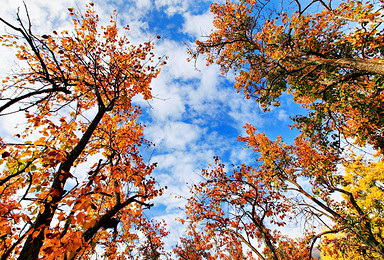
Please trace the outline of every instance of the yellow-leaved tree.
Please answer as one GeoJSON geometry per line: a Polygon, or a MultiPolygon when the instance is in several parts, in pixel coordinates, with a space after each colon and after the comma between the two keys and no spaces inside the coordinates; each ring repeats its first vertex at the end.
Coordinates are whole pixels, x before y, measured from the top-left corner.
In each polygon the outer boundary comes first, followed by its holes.
{"type": "MultiPolygon", "coordinates": [[[[345,189],[351,193],[362,212],[370,219],[370,223],[366,223],[358,213],[350,208],[346,209],[351,222],[358,223],[356,227],[362,230],[366,229],[367,224],[371,225],[372,233],[374,237],[384,237],[384,173],[384,165],[383,161],[371,162],[373,161],[364,161],[361,156],[352,156],[351,161],[344,163],[346,174],[344,178],[345,189]]],[[[342,231],[338,234],[326,235],[323,237],[322,246],[323,259],[359,259],[374,258],[381,259],[380,255],[372,251],[369,246],[362,243],[356,234],[342,231]]],[[[366,232],[365,236],[370,236],[366,232]]]]}

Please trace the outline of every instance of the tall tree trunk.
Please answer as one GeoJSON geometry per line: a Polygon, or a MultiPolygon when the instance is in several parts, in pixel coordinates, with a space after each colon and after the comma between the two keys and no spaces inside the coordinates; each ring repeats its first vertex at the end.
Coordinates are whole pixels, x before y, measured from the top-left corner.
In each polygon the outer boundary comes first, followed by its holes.
{"type": "Polygon", "coordinates": [[[37,236],[32,233],[27,238],[19,255],[18,260],[37,260],[44,241],[44,232],[50,225],[53,217],[57,208],[57,205],[61,200],[64,193],[64,187],[69,175],[68,174],[74,162],[85,148],[89,140],[106,111],[106,107],[101,107],[79,142],[67,157],[67,160],[60,165],[59,169],[56,173],[51,188],[51,192],[54,192],[55,196],[52,196],[52,200],[50,202],[44,201],[44,211],[39,213],[33,225],[34,232],[38,232],[37,236]]]}
{"type": "Polygon", "coordinates": [[[321,65],[325,64],[333,66],[357,70],[364,71],[374,74],[379,74],[384,76],[384,60],[378,59],[355,59],[347,58],[333,59],[317,57],[310,57],[308,58],[304,58],[304,63],[311,64],[316,64],[321,65]]]}

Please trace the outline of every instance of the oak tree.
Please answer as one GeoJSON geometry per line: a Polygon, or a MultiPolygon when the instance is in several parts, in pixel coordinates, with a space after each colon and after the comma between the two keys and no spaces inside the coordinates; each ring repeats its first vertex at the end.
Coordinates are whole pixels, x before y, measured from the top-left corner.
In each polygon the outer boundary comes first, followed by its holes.
{"type": "Polygon", "coordinates": [[[74,26],[72,31],[54,32],[49,35],[35,36],[28,12],[25,22],[17,12],[17,24],[0,19],[10,33],[0,37],[2,45],[17,50],[17,57],[24,69],[4,79],[0,89],[1,97],[0,110],[1,116],[22,112],[26,121],[15,130],[15,142],[2,137],[0,147],[0,205],[0,259],[88,259],[92,255],[100,255],[108,259],[117,259],[123,255],[132,259],[142,259],[147,254],[163,254],[162,237],[167,234],[162,224],[147,220],[142,213],[153,205],[149,201],[162,193],[151,174],[156,164],[146,164],[139,151],[153,145],[142,137],[144,126],[139,122],[140,108],[131,103],[134,97],[140,95],[145,99],[151,99],[150,81],[158,75],[161,59],[154,59],[152,40],[138,45],[132,45],[128,39],[129,27],[124,27],[122,32],[118,31],[115,14],[108,25],[100,26],[98,17],[91,2],[84,13],[75,12],[73,8],[68,9],[74,26]]]}

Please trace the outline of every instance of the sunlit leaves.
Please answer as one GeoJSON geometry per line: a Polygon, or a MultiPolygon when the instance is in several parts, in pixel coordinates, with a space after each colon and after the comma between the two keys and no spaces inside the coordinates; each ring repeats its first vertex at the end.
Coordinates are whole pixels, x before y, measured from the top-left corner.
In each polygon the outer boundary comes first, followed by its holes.
{"type": "MultiPolygon", "coordinates": [[[[347,137],[354,137],[359,145],[363,145],[367,142],[382,149],[383,145],[382,133],[383,129],[382,123],[373,116],[377,114],[382,118],[383,104],[383,93],[382,82],[384,73],[383,58],[383,33],[380,24],[382,3],[375,6],[371,2],[365,3],[358,1],[345,1],[333,9],[322,1],[314,1],[310,3],[298,1],[287,8],[298,8],[295,13],[270,11],[268,1],[245,1],[228,1],[224,4],[213,4],[211,10],[215,15],[214,24],[216,28],[204,42],[198,41],[196,53],[191,52],[194,57],[198,54],[207,54],[208,63],[217,62],[221,67],[224,74],[232,70],[237,74],[235,86],[238,92],[242,91],[247,98],[255,98],[266,111],[271,105],[279,106],[279,97],[286,91],[294,96],[294,100],[306,108],[313,109],[317,112],[305,118],[326,131],[331,131],[325,123],[332,122],[347,137]],[[317,12],[304,11],[316,7],[321,9],[317,12]]],[[[297,126],[312,134],[318,131],[302,123],[299,117],[297,126]]]]}
{"type": "Polygon", "coordinates": [[[152,206],[149,200],[162,194],[163,190],[156,187],[156,182],[150,175],[156,165],[146,165],[138,149],[152,145],[142,137],[144,126],[137,122],[141,109],[132,105],[132,98],[140,94],[146,99],[151,98],[150,82],[160,71],[153,59],[153,42],[149,41],[137,46],[130,44],[128,37],[129,26],[121,33],[116,26],[115,16],[111,17],[110,25],[100,27],[98,16],[89,3],[85,13],[81,14],[69,8],[74,25],[73,31],[54,32],[50,35],[35,36],[29,29],[30,24],[24,24],[19,16],[19,25],[15,26],[2,19],[3,23],[19,35],[5,35],[0,38],[3,45],[19,49],[16,58],[27,62],[28,68],[13,78],[9,77],[4,80],[1,91],[5,103],[1,108],[3,114],[24,111],[27,124],[22,133],[15,134],[21,143],[12,144],[2,140],[0,148],[2,173],[0,178],[1,206],[0,224],[2,232],[0,246],[1,256],[6,257],[57,259],[65,256],[69,259],[82,259],[101,252],[106,259],[118,259],[124,255],[134,259],[139,258],[139,252],[150,255],[163,254],[162,236],[167,235],[162,223],[149,222],[143,215],[143,210],[152,206]],[[87,166],[86,161],[96,161],[92,166],[87,166]],[[145,234],[146,239],[141,239],[141,234],[145,234]],[[128,249],[120,251],[119,246],[128,249]]]}
{"type": "Polygon", "coordinates": [[[238,138],[255,152],[256,162],[251,165],[242,165],[229,169],[217,161],[216,166],[203,171],[205,181],[191,188],[194,196],[190,198],[187,207],[187,220],[192,221],[188,229],[194,231],[200,228],[206,232],[203,237],[213,243],[216,248],[228,248],[225,243],[218,243],[216,237],[245,246],[255,255],[262,259],[303,259],[309,257],[316,241],[324,237],[333,242],[328,247],[324,241],[323,250],[336,257],[344,249],[367,258],[384,257],[384,247],[382,229],[382,182],[381,177],[383,148],[383,100],[383,31],[382,22],[383,2],[367,1],[282,1],[282,10],[278,10],[268,1],[240,0],[211,5],[211,12],[215,15],[214,22],[215,30],[203,41],[197,41],[197,49],[188,51],[193,59],[202,54],[206,55],[207,64],[218,63],[224,73],[236,73],[235,88],[247,98],[254,98],[266,112],[273,106],[280,106],[279,99],[284,92],[290,94],[294,102],[300,104],[309,113],[293,117],[294,126],[301,132],[292,145],[284,143],[281,137],[272,140],[249,124],[245,125],[246,135],[238,138]],[[301,219],[308,231],[307,237],[297,240],[281,236],[275,226],[283,226],[293,219],[301,219]],[[366,162],[358,157],[352,157],[347,153],[357,147],[364,150],[366,145],[372,145],[377,162],[366,162]],[[260,252],[255,246],[253,239],[264,244],[266,251],[260,252]],[[324,226],[325,231],[319,231],[316,226],[324,226]],[[288,257],[283,252],[293,252],[288,257]],[[233,236],[229,238],[228,229],[233,236]]]}

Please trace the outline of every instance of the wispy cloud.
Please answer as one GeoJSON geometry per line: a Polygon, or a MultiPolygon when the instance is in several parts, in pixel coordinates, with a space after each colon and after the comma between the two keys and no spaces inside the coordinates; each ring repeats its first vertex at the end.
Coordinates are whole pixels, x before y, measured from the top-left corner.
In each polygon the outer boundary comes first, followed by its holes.
{"type": "Polygon", "coordinates": [[[208,10],[205,13],[196,15],[193,15],[188,12],[187,11],[184,15],[185,22],[182,29],[183,32],[188,34],[197,39],[203,36],[206,36],[210,34],[211,30],[213,30],[213,19],[214,17],[212,13],[208,10]]]}

